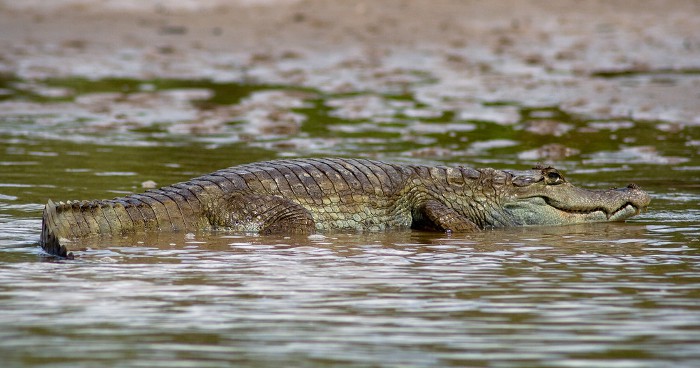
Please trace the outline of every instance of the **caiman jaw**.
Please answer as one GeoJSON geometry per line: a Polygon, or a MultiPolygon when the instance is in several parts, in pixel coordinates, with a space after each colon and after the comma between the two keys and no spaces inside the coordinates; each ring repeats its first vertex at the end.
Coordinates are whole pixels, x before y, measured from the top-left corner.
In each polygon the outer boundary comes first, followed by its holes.
{"type": "Polygon", "coordinates": [[[628,202],[614,210],[610,211],[604,207],[600,207],[584,209],[559,208],[553,201],[546,197],[542,197],[546,204],[560,211],[573,214],[579,214],[583,215],[587,214],[591,214],[595,212],[602,212],[606,217],[608,221],[618,221],[641,213],[647,207],[641,208],[636,206],[634,203],[628,202]]]}

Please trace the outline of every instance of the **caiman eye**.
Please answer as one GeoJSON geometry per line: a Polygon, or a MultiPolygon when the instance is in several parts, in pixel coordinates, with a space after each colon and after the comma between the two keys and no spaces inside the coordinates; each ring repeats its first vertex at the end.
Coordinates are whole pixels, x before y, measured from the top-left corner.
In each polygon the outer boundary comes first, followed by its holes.
{"type": "Polygon", "coordinates": [[[546,178],[546,184],[551,185],[555,185],[560,184],[564,182],[564,179],[558,172],[554,171],[550,171],[545,174],[546,178]]]}

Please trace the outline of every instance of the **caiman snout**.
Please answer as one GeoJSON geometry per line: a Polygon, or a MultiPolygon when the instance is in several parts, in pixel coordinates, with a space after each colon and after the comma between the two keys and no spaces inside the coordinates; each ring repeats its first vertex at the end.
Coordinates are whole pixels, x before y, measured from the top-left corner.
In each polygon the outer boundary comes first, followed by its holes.
{"type": "Polygon", "coordinates": [[[625,189],[629,192],[628,194],[630,198],[630,203],[634,206],[641,210],[645,210],[650,202],[650,197],[648,193],[642,190],[640,186],[634,183],[630,183],[625,189]]]}
{"type": "Polygon", "coordinates": [[[650,197],[646,191],[642,190],[640,186],[634,183],[629,183],[626,188],[616,190],[622,191],[630,204],[637,208],[641,210],[646,209],[650,202],[650,197]]]}
{"type": "Polygon", "coordinates": [[[638,214],[646,210],[651,201],[649,194],[643,190],[638,184],[630,183],[627,187],[619,189],[614,189],[613,192],[618,194],[614,195],[610,198],[612,202],[617,202],[618,209],[612,212],[608,212],[608,220],[624,219],[638,214]]]}

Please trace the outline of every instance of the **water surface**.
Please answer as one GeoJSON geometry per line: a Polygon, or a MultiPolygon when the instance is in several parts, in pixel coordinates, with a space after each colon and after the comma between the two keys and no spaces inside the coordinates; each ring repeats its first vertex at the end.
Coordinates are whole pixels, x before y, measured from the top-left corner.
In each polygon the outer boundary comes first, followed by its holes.
{"type": "Polygon", "coordinates": [[[303,366],[690,367],[700,365],[700,158],[700,133],[695,127],[626,119],[604,120],[567,114],[552,106],[520,106],[507,102],[483,103],[481,117],[467,117],[449,108],[426,105],[410,95],[330,94],[303,88],[196,81],[68,80],[21,81],[5,78],[0,125],[0,352],[4,366],[46,367],[179,366],[195,367],[254,366],[303,366]],[[582,186],[603,188],[635,182],[652,193],[650,210],[626,223],[498,230],[459,235],[410,231],[294,237],[218,233],[158,234],[84,244],[73,261],[50,258],[37,247],[42,206],[48,200],[108,198],[142,190],[142,183],[151,180],[163,186],[231,165],[280,157],[330,155],[361,156],[388,160],[523,169],[543,160],[563,169],[568,179],[582,186]]]}

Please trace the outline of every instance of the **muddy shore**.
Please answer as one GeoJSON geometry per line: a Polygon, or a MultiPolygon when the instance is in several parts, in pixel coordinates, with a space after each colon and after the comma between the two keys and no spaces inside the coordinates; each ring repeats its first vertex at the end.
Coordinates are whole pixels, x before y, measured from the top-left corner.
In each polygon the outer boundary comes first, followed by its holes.
{"type": "Polygon", "coordinates": [[[412,93],[416,100],[439,111],[461,105],[465,119],[480,119],[508,123],[515,119],[506,109],[495,113],[482,107],[484,103],[513,103],[523,106],[557,106],[566,111],[603,119],[625,117],[638,121],[657,121],[684,126],[700,124],[700,2],[694,1],[489,1],[412,1],[350,2],[317,0],[295,1],[145,1],[133,2],[64,0],[48,6],[39,1],[0,1],[0,73],[28,80],[70,76],[81,76],[96,79],[105,77],[210,79],[216,81],[250,81],[269,84],[303,86],[330,92],[412,93]]]}

